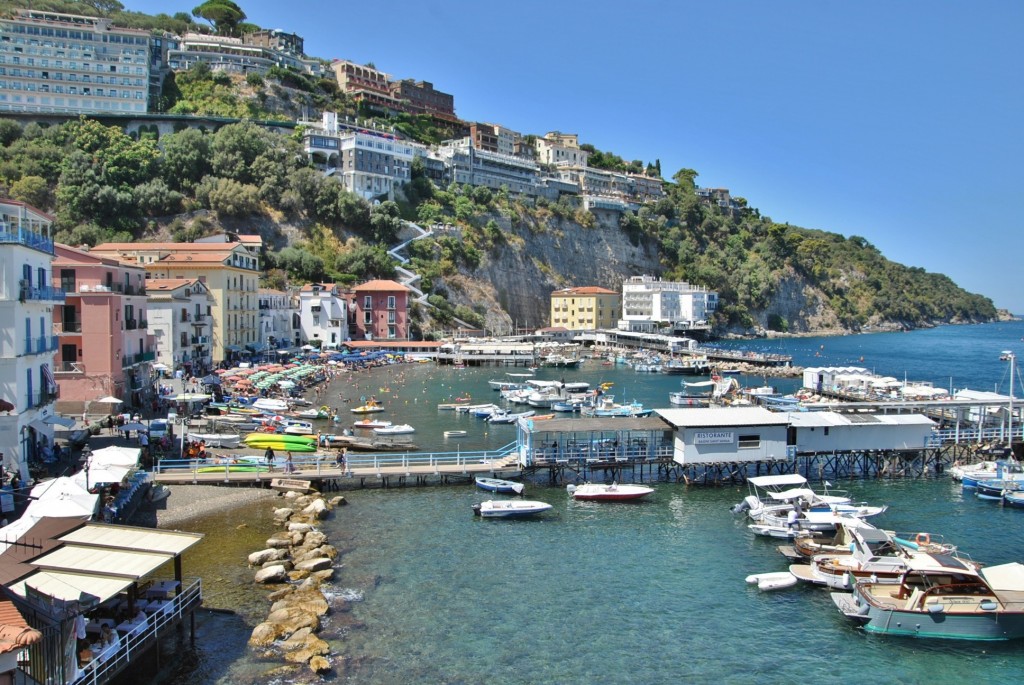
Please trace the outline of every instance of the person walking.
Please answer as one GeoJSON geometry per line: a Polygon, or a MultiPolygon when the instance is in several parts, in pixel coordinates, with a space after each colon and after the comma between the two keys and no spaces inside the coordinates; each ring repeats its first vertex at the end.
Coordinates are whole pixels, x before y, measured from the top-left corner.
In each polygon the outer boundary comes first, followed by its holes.
{"type": "Polygon", "coordinates": [[[294,473],[295,469],[292,454],[289,450],[287,454],[285,466],[285,472],[290,474],[294,473]]]}
{"type": "Polygon", "coordinates": [[[273,466],[275,458],[275,454],[272,447],[268,446],[265,452],[264,456],[268,467],[270,471],[273,471],[273,466]]]}

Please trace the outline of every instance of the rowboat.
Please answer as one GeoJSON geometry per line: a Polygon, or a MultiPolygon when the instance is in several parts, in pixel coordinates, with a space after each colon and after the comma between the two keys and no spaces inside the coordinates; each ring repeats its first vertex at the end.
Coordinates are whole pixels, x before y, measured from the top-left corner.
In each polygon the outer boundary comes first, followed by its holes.
{"type": "Polygon", "coordinates": [[[571,484],[567,486],[567,491],[574,499],[584,501],[628,501],[640,499],[654,492],[653,488],[639,485],[621,485],[613,482],[611,485],[586,483],[578,486],[571,484]]]}
{"type": "Polygon", "coordinates": [[[491,492],[511,494],[522,494],[525,486],[521,483],[494,478],[484,477],[476,477],[475,480],[477,487],[491,492]]]}
{"type": "Polygon", "coordinates": [[[453,438],[464,437],[467,435],[467,431],[463,430],[449,430],[444,432],[444,438],[453,438]]]}
{"type": "Polygon", "coordinates": [[[474,514],[486,518],[518,518],[532,516],[551,509],[552,505],[544,502],[524,500],[488,500],[472,506],[474,514]]]}

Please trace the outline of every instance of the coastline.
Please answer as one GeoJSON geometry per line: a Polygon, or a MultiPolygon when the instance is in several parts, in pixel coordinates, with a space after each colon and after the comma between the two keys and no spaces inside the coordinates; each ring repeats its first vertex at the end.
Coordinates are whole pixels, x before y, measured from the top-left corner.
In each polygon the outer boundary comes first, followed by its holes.
{"type": "Polygon", "coordinates": [[[278,494],[272,490],[257,488],[227,487],[208,485],[169,485],[171,495],[158,502],[144,502],[130,520],[130,525],[158,528],[178,527],[182,523],[195,518],[212,514],[255,502],[273,499],[278,494]]]}

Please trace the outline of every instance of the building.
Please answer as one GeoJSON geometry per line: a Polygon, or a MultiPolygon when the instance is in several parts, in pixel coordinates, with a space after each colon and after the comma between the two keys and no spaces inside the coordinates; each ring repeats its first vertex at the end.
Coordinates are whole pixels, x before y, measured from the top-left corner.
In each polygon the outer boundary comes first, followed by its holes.
{"type": "Polygon", "coordinates": [[[403,79],[389,83],[389,89],[392,96],[401,102],[405,112],[416,115],[425,114],[438,119],[451,122],[458,122],[455,112],[453,95],[434,89],[433,84],[425,81],[414,81],[410,79],[403,79]]]}
{"type": "Polygon", "coordinates": [[[115,27],[109,19],[51,12],[21,9],[11,17],[0,19],[0,111],[23,111],[77,113],[144,113],[148,111],[150,67],[150,31],[115,27]]]}
{"type": "Polygon", "coordinates": [[[556,165],[565,164],[582,167],[586,167],[589,159],[589,152],[582,150],[579,146],[577,134],[565,134],[556,131],[545,134],[545,136],[536,138],[534,142],[537,160],[540,164],[556,165]]]}
{"type": "Polygon", "coordinates": [[[797,454],[902,450],[919,451],[925,447],[936,426],[932,420],[922,414],[869,414],[863,413],[849,414],[825,411],[793,412],[788,414],[793,437],[791,441],[797,454]]]}
{"type": "Polygon", "coordinates": [[[264,74],[276,65],[316,77],[324,75],[321,61],[305,58],[302,54],[303,39],[297,35],[265,30],[252,34],[245,34],[240,38],[193,32],[189,32],[175,41],[175,45],[167,50],[166,58],[167,66],[176,71],[188,69],[203,61],[213,70],[246,74],[251,72],[264,74]]]}
{"type": "MultiPolygon", "coordinates": [[[[61,388],[59,407],[69,412],[91,409],[90,402],[109,395],[122,400],[122,408],[142,407],[153,399],[155,344],[148,331],[147,294],[145,287],[145,271],[141,266],[123,262],[113,257],[56,244],[52,270],[54,279],[66,293],[66,301],[52,314],[52,326],[57,329],[59,344],[56,360],[56,378],[61,388]]],[[[105,413],[113,407],[106,403],[100,411],[105,413]]]]}
{"type": "Polygon", "coordinates": [[[550,326],[555,327],[563,327],[570,330],[590,330],[614,328],[619,320],[621,296],[618,292],[595,286],[564,288],[551,293],[551,313],[550,326]]]}
{"type": "Polygon", "coordinates": [[[331,65],[339,85],[340,90],[356,102],[378,110],[401,112],[406,110],[402,100],[393,95],[390,88],[390,80],[389,75],[371,66],[360,65],[347,60],[334,60],[331,65]]]}
{"type": "Polygon", "coordinates": [[[413,160],[418,156],[427,157],[427,148],[417,143],[398,139],[395,135],[366,129],[341,128],[334,112],[324,112],[321,127],[312,127],[303,132],[304,150],[312,162],[325,172],[339,178],[347,190],[367,199],[382,197],[394,199],[394,188],[410,181],[413,160]]]}
{"type": "Polygon", "coordinates": [[[212,327],[210,314],[213,300],[205,283],[198,279],[176,278],[172,279],[146,279],[146,288],[148,299],[148,330],[155,340],[156,362],[165,366],[166,370],[175,371],[181,369],[193,375],[202,376],[212,370],[212,327]]]}
{"type": "Polygon", "coordinates": [[[484,186],[497,190],[505,186],[509,192],[533,196],[538,195],[542,189],[538,174],[538,165],[531,160],[476,148],[468,137],[463,139],[448,141],[439,146],[436,155],[449,166],[450,181],[475,186],[484,186]]]}
{"type": "Polygon", "coordinates": [[[664,196],[663,181],[657,178],[565,163],[558,166],[557,177],[562,180],[577,185],[586,209],[609,209],[619,211],[635,211],[646,202],[656,201],[664,196]]]}
{"type": "Polygon", "coordinates": [[[91,249],[89,253],[141,266],[145,271],[146,278],[203,280],[213,301],[210,311],[212,326],[211,353],[215,367],[224,361],[236,361],[262,350],[263,343],[258,326],[259,315],[257,291],[260,274],[260,254],[262,239],[257,235],[242,235],[228,234],[190,243],[104,243],[91,249]]]}
{"type": "Polygon", "coordinates": [[[287,292],[265,288],[260,288],[258,292],[259,305],[259,323],[260,337],[265,343],[265,349],[268,353],[287,348],[293,345],[297,347],[302,344],[299,336],[301,328],[299,316],[298,299],[287,292]]]}
{"type": "Polygon", "coordinates": [[[618,328],[629,331],[652,332],[668,327],[678,330],[686,330],[693,327],[706,325],[707,320],[717,309],[718,297],[716,292],[684,282],[670,282],[645,275],[631,277],[623,284],[622,305],[622,317],[618,323],[618,328]]]}
{"type": "Polygon", "coordinates": [[[776,413],[760,407],[659,409],[655,412],[674,427],[674,461],[683,465],[715,463],[730,463],[756,461],[787,460],[789,453],[787,443],[789,416],[783,413],[776,413]]]}
{"type": "Polygon", "coordinates": [[[336,349],[344,342],[348,340],[348,301],[339,285],[315,283],[304,285],[299,291],[299,335],[304,344],[311,344],[318,340],[322,349],[336,349]]]}
{"type": "Polygon", "coordinates": [[[394,280],[373,280],[354,287],[346,296],[349,301],[349,311],[350,337],[354,340],[409,340],[409,309],[411,302],[409,297],[410,289],[394,280]]]}
{"type": "Polygon", "coordinates": [[[1,466],[8,472],[18,473],[23,480],[29,479],[29,461],[40,456],[44,446],[52,446],[55,401],[59,395],[52,366],[54,353],[57,349],[57,338],[53,333],[53,310],[62,306],[66,295],[61,288],[52,286],[51,265],[54,254],[54,244],[50,236],[52,217],[24,203],[0,198],[0,259],[3,265],[0,280],[0,316],[5,323],[0,345],[0,434],[1,466]]]}

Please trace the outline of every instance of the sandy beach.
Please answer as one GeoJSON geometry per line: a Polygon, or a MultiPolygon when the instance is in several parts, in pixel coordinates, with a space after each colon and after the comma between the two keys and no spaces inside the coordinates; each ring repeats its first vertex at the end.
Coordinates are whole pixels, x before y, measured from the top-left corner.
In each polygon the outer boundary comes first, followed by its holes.
{"type": "Polygon", "coordinates": [[[184,522],[197,517],[231,509],[239,505],[257,501],[273,499],[277,494],[274,490],[246,487],[226,487],[207,485],[167,485],[171,492],[170,496],[163,500],[155,503],[147,502],[143,503],[130,521],[130,525],[164,528],[177,528],[184,522]]]}

